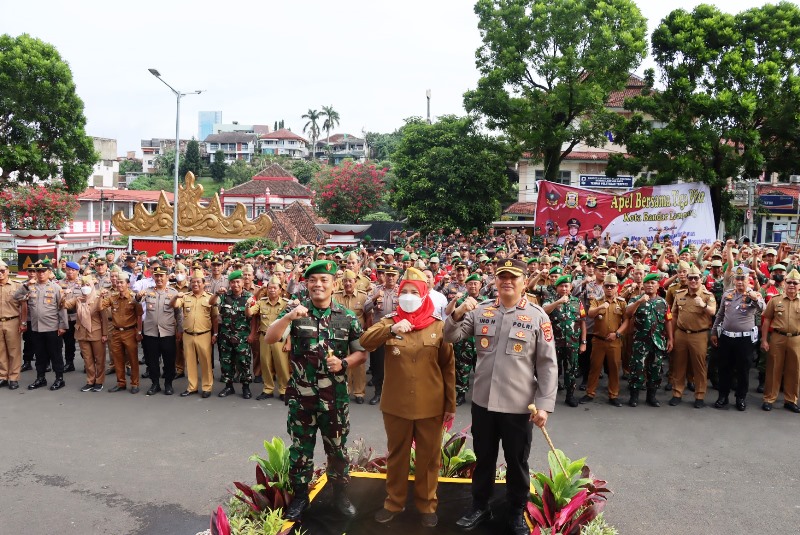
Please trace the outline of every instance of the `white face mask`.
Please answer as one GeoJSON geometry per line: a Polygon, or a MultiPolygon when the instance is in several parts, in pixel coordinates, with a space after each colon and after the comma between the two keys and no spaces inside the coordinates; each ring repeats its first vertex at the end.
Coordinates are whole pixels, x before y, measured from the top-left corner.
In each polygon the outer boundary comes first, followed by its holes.
{"type": "Polygon", "coordinates": [[[88,296],[92,291],[93,288],[90,286],[82,286],[81,288],[81,292],[84,296],[88,296]]]}
{"type": "Polygon", "coordinates": [[[178,282],[182,282],[186,279],[186,275],[182,273],[178,273],[177,275],[176,273],[176,279],[178,282]]]}
{"type": "Polygon", "coordinates": [[[420,296],[412,294],[401,294],[398,298],[398,304],[402,310],[408,313],[413,313],[421,307],[422,303],[422,299],[420,296]]]}

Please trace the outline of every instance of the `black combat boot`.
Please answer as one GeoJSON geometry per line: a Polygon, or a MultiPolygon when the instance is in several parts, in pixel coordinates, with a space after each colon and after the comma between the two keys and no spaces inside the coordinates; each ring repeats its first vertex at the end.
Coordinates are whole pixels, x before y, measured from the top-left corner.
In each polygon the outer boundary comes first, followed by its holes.
{"type": "Polygon", "coordinates": [[[647,394],[646,401],[649,406],[654,407],[660,407],[660,403],[656,397],[657,388],[647,388],[647,394]]]}
{"type": "Polygon", "coordinates": [[[242,395],[243,399],[251,399],[252,395],[248,383],[243,383],[242,386],[242,395]]]}
{"type": "Polygon", "coordinates": [[[464,393],[457,393],[456,400],[456,406],[460,406],[465,403],[466,399],[464,393]]]}
{"type": "Polygon", "coordinates": [[[631,388],[630,391],[630,397],[628,403],[629,407],[636,407],[638,406],[639,398],[639,390],[637,389],[631,388]]]}
{"type": "Polygon", "coordinates": [[[232,382],[228,382],[227,381],[226,386],[223,390],[219,392],[218,397],[223,398],[235,393],[235,390],[232,382]]]}
{"type": "Polygon", "coordinates": [[[339,513],[346,517],[351,518],[356,515],[356,509],[350,501],[347,494],[347,486],[343,484],[336,484],[333,489],[335,496],[334,503],[336,508],[339,513]]]}
{"type": "Polygon", "coordinates": [[[573,407],[578,407],[579,401],[574,397],[575,388],[573,385],[567,392],[565,401],[568,406],[573,407]]]}
{"type": "Polygon", "coordinates": [[[758,383],[757,390],[756,388],[757,393],[763,394],[764,393],[765,385],[765,372],[759,372],[758,375],[758,383]]]}
{"type": "Polygon", "coordinates": [[[298,521],[301,519],[303,512],[307,509],[310,503],[307,490],[304,492],[299,492],[295,494],[291,502],[284,512],[284,519],[290,521],[298,521]]]}
{"type": "Polygon", "coordinates": [[[62,376],[59,375],[50,387],[50,390],[53,391],[63,388],[65,385],[65,383],[62,376]]]}

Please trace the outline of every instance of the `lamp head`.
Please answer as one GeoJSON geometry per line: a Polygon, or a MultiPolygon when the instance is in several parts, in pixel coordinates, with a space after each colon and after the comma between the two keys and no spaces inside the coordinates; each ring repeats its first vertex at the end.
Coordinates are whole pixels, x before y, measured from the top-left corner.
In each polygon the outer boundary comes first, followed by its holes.
{"type": "Polygon", "coordinates": [[[153,75],[160,78],[161,75],[160,74],[158,70],[154,68],[149,68],[148,71],[153,75]]]}

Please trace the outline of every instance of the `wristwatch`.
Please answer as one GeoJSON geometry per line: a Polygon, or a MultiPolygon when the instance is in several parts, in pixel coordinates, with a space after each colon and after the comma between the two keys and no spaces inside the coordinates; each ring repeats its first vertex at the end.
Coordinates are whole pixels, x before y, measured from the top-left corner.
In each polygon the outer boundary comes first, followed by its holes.
{"type": "Polygon", "coordinates": [[[345,358],[341,358],[343,359],[340,359],[341,367],[341,372],[346,372],[348,368],[348,362],[345,358]]]}

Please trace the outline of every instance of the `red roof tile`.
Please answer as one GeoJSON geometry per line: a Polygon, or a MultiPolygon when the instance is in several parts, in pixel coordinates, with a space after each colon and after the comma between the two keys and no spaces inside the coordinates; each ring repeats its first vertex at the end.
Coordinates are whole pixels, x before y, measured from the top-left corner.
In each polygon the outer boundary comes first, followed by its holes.
{"type": "Polygon", "coordinates": [[[536,202],[516,202],[508,207],[503,213],[505,214],[520,215],[535,215],[536,211],[536,202]]]}
{"type": "Polygon", "coordinates": [[[260,135],[259,138],[263,140],[274,139],[293,139],[302,141],[307,143],[306,139],[296,134],[289,130],[284,128],[285,129],[280,129],[270,133],[260,135]]]}
{"type": "Polygon", "coordinates": [[[296,178],[287,170],[278,164],[277,163],[273,163],[260,171],[253,177],[254,179],[259,178],[288,178],[296,180],[296,178]]]}
{"type": "Polygon", "coordinates": [[[625,99],[641,95],[641,91],[646,85],[643,79],[631,73],[624,89],[617,91],[611,92],[606,102],[606,107],[617,108],[623,108],[625,99]]]}
{"type": "Polygon", "coordinates": [[[761,184],[757,184],[756,189],[758,195],[787,195],[797,199],[800,195],[800,185],[783,185],[761,184]]]}

